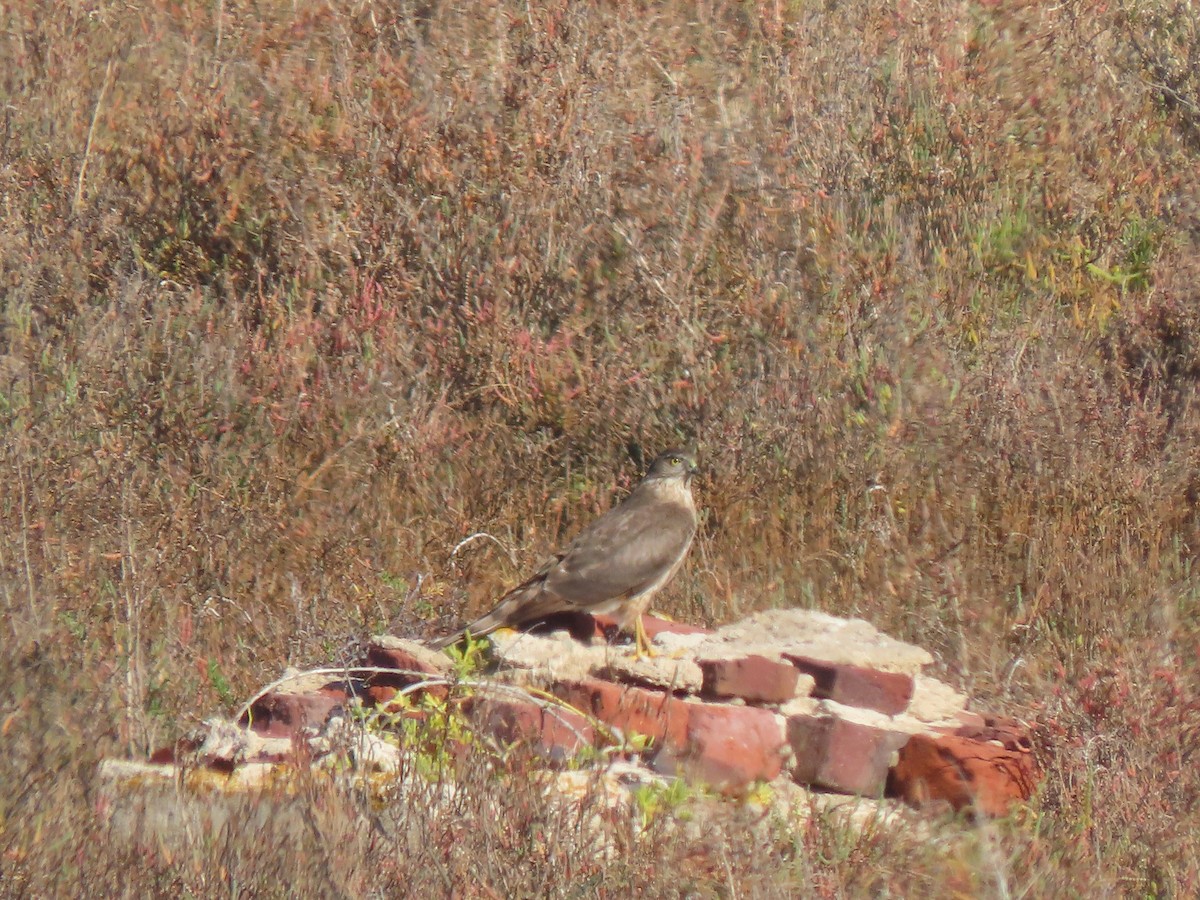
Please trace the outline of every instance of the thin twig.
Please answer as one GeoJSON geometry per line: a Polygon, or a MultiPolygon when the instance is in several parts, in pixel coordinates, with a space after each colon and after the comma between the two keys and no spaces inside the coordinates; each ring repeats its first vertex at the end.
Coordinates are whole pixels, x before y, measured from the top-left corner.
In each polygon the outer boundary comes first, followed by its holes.
{"type": "Polygon", "coordinates": [[[20,508],[23,558],[30,615],[33,622],[40,626],[40,621],[36,609],[36,595],[34,578],[31,565],[29,541],[29,525],[27,509],[27,499],[26,484],[23,470],[19,458],[17,464],[17,470],[20,495],[20,508]]]}
{"type": "Polygon", "coordinates": [[[491,534],[484,532],[477,532],[461,540],[451,552],[451,560],[455,557],[463,547],[477,539],[484,538],[491,540],[506,554],[513,567],[517,569],[517,561],[507,546],[502,542],[491,534]]]}
{"type": "Polygon", "coordinates": [[[95,131],[99,117],[103,100],[111,84],[114,65],[114,61],[110,59],[107,64],[104,79],[96,101],[88,132],[83,160],[80,167],[73,204],[73,212],[78,214],[81,206],[86,173],[91,155],[95,131]]]}

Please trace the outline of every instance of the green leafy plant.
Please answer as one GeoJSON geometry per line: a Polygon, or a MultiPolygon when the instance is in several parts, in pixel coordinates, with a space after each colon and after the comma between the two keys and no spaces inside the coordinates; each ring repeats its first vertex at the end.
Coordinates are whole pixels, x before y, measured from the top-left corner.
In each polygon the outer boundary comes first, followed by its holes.
{"type": "Polygon", "coordinates": [[[235,705],[237,700],[229,681],[222,671],[218,662],[213,656],[207,660],[206,672],[209,683],[222,703],[228,707],[235,705]]]}
{"type": "Polygon", "coordinates": [[[646,828],[657,818],[665,816],[686,820],[690,815],[687,809],[687,804],[704,793],[703,789],[692,784],[681,778],[674,778],[659,782],[653,782],[637,786],[632,793],[634,803],[639,815],[642,828],[646,828]]]}
{"type": "Polygon", "coordinates": [[[428,780],[440,780],[445,777],[453,761],[453,752],[470,750],[478,744],[474,730],[461,711],[461,702],[426,691],[411,695],[401,694],[383,706],[367,710],[359,709],[356,716],[369,731],[401,749],[407,764],[415,773],[428,780]]]}
{"type": "Polygon", "coordinates": [[[458,642],[446,648],[446,652],[454,662],[454,672],[456,677],[461,680],[469,679],[483,672],[491,662],[491,644],[486,637],[474,638],[468,633],[458,642]]]}

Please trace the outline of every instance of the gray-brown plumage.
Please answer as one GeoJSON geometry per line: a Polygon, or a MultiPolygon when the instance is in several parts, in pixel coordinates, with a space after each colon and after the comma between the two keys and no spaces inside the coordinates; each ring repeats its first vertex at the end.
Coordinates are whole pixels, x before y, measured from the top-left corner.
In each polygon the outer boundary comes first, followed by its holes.
{"type": "Polygon", "coordinates": [[[557,613],[576,611],[613,616],[623,631],[633,623],[637,655],[650,652],[640,620],[655,593],[670,581],[681,566],[697,529],[697,512],[689,485],[697,469],[693,452],[674,448],[659,455],[626,499],[583,529],[568,547],[545,563],[532,577],[507,593],[493,610],[456,633],[438,641],[434,646],[441,648],[459,641],[466,632],[477,638],[501,627],[517,627],[557,613]]]}

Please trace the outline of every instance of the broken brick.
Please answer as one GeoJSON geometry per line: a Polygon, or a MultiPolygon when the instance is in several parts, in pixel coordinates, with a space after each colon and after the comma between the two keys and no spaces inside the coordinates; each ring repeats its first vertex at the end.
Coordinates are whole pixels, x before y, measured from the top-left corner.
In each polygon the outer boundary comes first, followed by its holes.
{"type": "MultiPolygon", "coordinates": [[[[520,630],[535,634],[546,634],[558,631],[567,631],[573,639],[585,642],[595,639],[612,641],[621,633],[616,620],[612,616],[598,615],[575,611],[555,613],[524,626],[520,630]]],[[[643,615],[642,622],[647,638],[651,640],[660,633],[693,634],[711,634],[709,629],[647,615],[643,615]]],[[[625,633],[632,637],[632,623],[625,633]]]]}
{"type": "Polygon", "coordinates": [[[271,691],[255,701],[241,723],[266,736],[281,737],[293,734],[307,727],[321,727],[334,711],[342,708],[349,698],[349,692],[343,687],[328,686],[317,690],[300,693],[282,691],[271,691]]]}
{"type": "Polygon", "coordinates": [[[800,674],[795,666],[756,655],[732,659],[698,660],[703,676],[702,693],[708,697],[739,697],[751,703],[784,703],[794,697],[800,674]]]}
{"type": "Polygon", "coordinates": [[[994,742],[1011,751],[1031,751],[1032,745],[1027,727],[1018,720],[1007,717],[981,717],[981,724],[963,724],[951,730],[938,729],[944,733],[950,733],[956,736],[984,742],[994,742]]]}
{"type": "Polygon", "coordinates": [[[587,678],[577,681],[560,682],[553,687],[551,692],[584,713],[606,724],[621,730],[626,737],[636,734],[651,738],[657,745],[666,744],[683,748],[687,737],[687,721],[691,706],[667,692],[612,683],[593,678],[587,678]]]}
{"type": "Polygon", "coordinates": [[[787,738],[794,755],[793,777],[795,781],[845,793],[876,796],[882,793],[894,753],[909,739],[907,734],[850,721],[834,716],[794,715],[787,720],[787,738]]]}
{"type": "Polygon", "coordinates": [[[917,734],[900,750],[899,761],[888,777],[888,795],[902,799],[915,807],[944,800],[956,810],[971,809],[988,816],[1004,816],[1014,802],[1030,799],[1040,777],[1039,768],[1029,748],[1011,748],[998,741],[981,740],[956,734],[929,735],[917,734]]]}
{"type": "Polygon", "coordinates": [[[905,711],[912,697],[914,688],[913,678],[906,674],[885,672],[848,664],[836,663],[785,653],[784,657],[801,671],[812,676],[815,681],[813,696],[822,699],[829,699],[845,705],[875,710],[890,715],[896,715],[905,711]]]}
{"type": "Polygon", "coordinates": [[[385,644],[381,638],[369,644],[367,650],[367,665],[386,669],[401,670],[396,672],[374,673],[370,676],[370,684],[404,687],[429,678],[445,676],[453,667],[452,661],[445,655],[431,650],[415,642],[388,637],[385,644]]]}
{"type": "Polygon", "coordinates": [[[504,744],[524,743],[541,755],[557,761],[568,759],[582,749],[593,745],[595,738],[594,729],[584,716],[572,711],[563,709],[548,709],[545,705],[526,700],[479,696],[471,699],[463,710],[474,719],[478,727],[490,733],[504,744]]]}
{"type": "Polygon", "coordinates": [[[681,772],[716,789],[731,792],[741,791],[758,781],[769,781],[778,776],[782,769],[786,744],[780,720],[772,711],[751,707],[693,703],[689,711],[686,744],[681,750],[668,744],[655,758],[652,764],[657,771],[681,772]]]}

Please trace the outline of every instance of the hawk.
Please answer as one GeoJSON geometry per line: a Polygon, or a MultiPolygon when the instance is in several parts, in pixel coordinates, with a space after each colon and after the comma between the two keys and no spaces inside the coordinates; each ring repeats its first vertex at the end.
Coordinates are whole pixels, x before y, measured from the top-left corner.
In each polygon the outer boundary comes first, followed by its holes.
{"type": "Polygon", "coordinates": [[[636,656],[652,655],[640,620],[655,593],[665,586],[678,571],[692,542],[699,521],[690,486],[697,469],[694,452],[671,448],[654,459],[646,475],[623,501],[583,529],[569,546],[546,562],[534,575],[504,595],[492,611],[434,645],[439,649],[455,643],[468,633],[476,638],[500,628],[528,624],[556,613],[582,612],[612,616],[624,632],[633,624],[636,656]]]}

